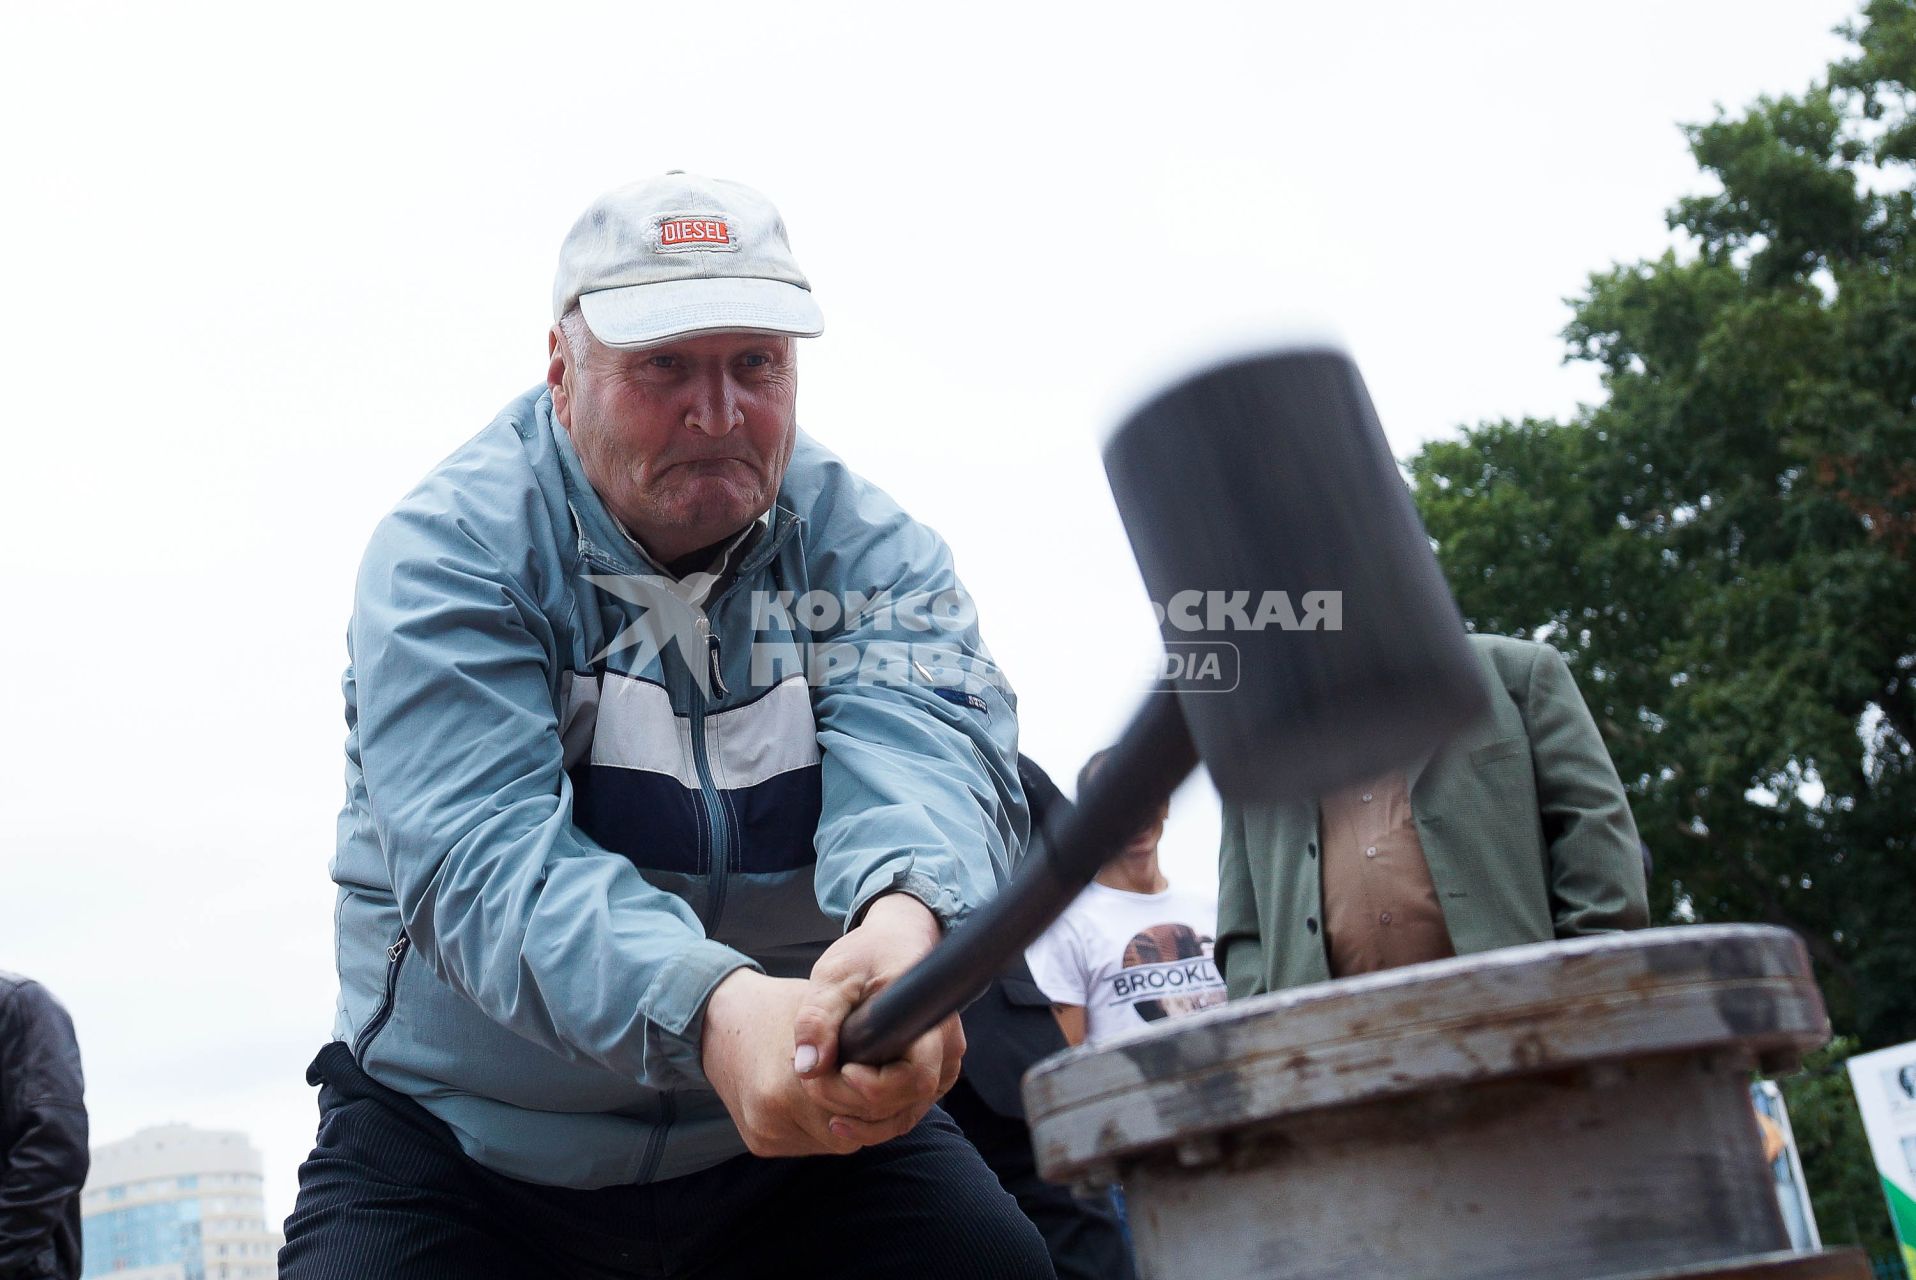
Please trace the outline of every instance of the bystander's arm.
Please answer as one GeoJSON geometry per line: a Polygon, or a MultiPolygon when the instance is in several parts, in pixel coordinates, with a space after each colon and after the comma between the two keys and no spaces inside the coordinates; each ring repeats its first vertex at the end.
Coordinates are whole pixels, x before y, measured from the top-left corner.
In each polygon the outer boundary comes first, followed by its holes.
{"type": "Polygon", "coordinates": [[[1067,913],[1053,924],[1025,950],[1025,959],[1034,983],[1051,1002],[1052,1011],[1068,1044],[1074,1046],[1084,1043],[1088,1030],[1087,1006],[1091,995],[1090,962],[1083,940],[1073,926],[1071,914],[1067,913]]]}
{"type": "Polygon", "coordinates": [[[1053,1004],[1052,1011],[1068,1044],[1074,1047],[1082,1044],[1086,1038],[1087,1028],[1086,1010],[1083,1006],[1053,1004]]]}
{"type": "Polygon", "coordinates": [[[1538,647],[1523,705],[1535,770],[1540,815],[1546,844],[1554,931],[1559,938],[1640,928],[1648,923],[1647,895],[1638,835],[1626,794],[1598,728],[1560,652],[1548,645],[1538,647]]]}
{"type": "Polygon", "coordinates": [[[1260,934],[1243,810],[1240,804],[1226,802],[1223,809],[1219,856],[1218,915],[1214,959],[1226,981],[1228,999],[1239,999],[1259,992],[1265,979],[1264,949],[1267,944],[1260,934]]]}

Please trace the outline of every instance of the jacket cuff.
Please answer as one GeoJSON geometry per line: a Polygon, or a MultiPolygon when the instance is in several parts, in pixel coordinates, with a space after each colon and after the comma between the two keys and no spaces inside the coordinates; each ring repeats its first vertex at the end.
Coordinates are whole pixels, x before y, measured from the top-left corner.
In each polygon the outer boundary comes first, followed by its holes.
{"type": "Polygon", "coordinates": [[[848,933],[860,923],[866,910],[875,899],[887,893],[903,893],[921,902],[933,915],[946,933],[971,912],[971,907],[960,900],[957,893],[923,872],[916,870],[913,862],[908,860],[902,869],[876,875],[860,890],[846,919],[845,929],[848,933]]]}
{"type": "Polygon", "coordinates": [[[736,970],[746,967],[762,974],[764,968],[748,956],[723,944],[704,939],[692,942],[661,967],[647,991],[645,1018],[663,1034],[648,1038],[643,1071],[649,1080],[668,1074],[680,1076],[690,1087],[710,1088],[702,1067],[702,1039],[705,1007],[715,987],[736,970]]]}

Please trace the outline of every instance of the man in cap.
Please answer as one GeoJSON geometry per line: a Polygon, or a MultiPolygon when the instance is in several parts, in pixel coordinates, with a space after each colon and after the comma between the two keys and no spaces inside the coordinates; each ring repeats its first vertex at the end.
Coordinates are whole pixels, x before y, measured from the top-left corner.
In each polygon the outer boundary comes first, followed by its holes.
{"type": "Polygon", "coordinates": [[[349,633],[347,785],[335,861],[340,999],[332,1039],[311,1065],[322,1118],[280,1259],[282,1277],[795,1275],[1048,1276],[1042,1241],[933,1101],[956,1078],[964,1040],[953,1017],[882,1069],[841,1063],[836,1032],[847,1013],[911,965],[1000,883],[1027,827],[1017,775],[1015,705],[986,652],[944,543],[795,427],[795,338],[819,334],[823,321],[773,206],[745,186],[674,173],[609,192],[581,216],[561,248],[546,380],[438,467],[378,526],[363,564],[349,633]]]}

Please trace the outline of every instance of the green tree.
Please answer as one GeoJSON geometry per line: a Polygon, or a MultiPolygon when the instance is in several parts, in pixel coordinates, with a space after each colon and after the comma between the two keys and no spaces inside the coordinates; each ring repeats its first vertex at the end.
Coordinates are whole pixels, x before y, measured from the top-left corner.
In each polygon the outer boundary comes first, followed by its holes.
{"type": "Polygon", "coordinates": [[[1667,920],[1772,922],[1799,930],[1812,952],[1837,1026],[1869,1048],[1916,1037],[1916,572],[1916,224],[1910,185],[1916,158],[1916,0],[1871,0],[1848,35],[1855,53],[1800,95],[1770,99],[1687,130],[1694,158],[1717,190],[1682,200],[1668,214],[1682,249],[1592,276],[1566,332],[1570,357],[1600,364],[1606,397],[1568,421],[1490,422],[1421,451],[1408,463],[1421,509],[1465,616],[1477,630],[1544,637],[1565,651],[1606,736],[1657,864],[1653,906],[1667,920]]]}

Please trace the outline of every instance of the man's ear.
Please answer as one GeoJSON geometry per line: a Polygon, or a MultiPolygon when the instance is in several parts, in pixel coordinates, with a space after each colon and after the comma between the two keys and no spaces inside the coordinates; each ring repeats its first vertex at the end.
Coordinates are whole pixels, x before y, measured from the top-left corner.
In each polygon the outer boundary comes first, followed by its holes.
{"type": "Polygon", "coordinates": [[[549,329],[547,384],[551,391],[555,416],[563,427],[570,428],[569,418],[570,346],[562,328],[556,324],[549,329]]]}

